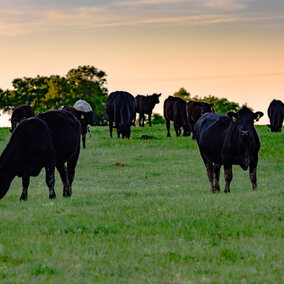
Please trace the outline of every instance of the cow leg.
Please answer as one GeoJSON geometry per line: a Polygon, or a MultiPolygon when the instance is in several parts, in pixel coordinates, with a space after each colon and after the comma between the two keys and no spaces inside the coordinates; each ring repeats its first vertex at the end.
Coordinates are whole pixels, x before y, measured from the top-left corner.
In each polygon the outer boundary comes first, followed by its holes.
{"type": "Polygon", "coordinates": [[[67,192],[68,188],[68,181],[67,170],[64,164],[65,163],[59,163],[61,164],[57,164],[56,167],[60,175],[63,185],[63,196],[65,196],[65,192],[67,192]]]}
{"type": "Polygon", "coordinates": [[[252,166],[251,164],[249,168],[250,174],[250,178],[252,185],[253,190],[257,190],[257,181],[256,172],[257,174],[256,166],[254,165],[252,166]]]}
{"type": "Polygon", "coordinates": [[[224,193],[225,191],[225,193],[230,192],[230,184],[232,180],[233,175],[232,170],[232,165],[228,166],[224,166],[224,170],[225,184],[226,182],[225,187],[224,193]]]}
{"type": "Polygon", "coordinates": [[[151,117],[152,113],[150,112],[148,116],[149,122],[149,126],[151,127],[152,126],[151,121],[151,117]]]}
{"type": "Polygon", "coordinates": [[[64,197],[70,197],[72,194],[72,184],[74,179],[75,173],[75,169],[77,162],[79,154],[79,149],[76,154],[68,161],[67,166],[68,185],[68,187],[65,193],[64,197]]]}
{"type": "Polygon", "coordinates": [[[176,136],[180,136],[181,131],[180,130],[179,126],[174,122],[174,127],[176,134],[176,136]]]}
{"type": "Polygon", "coordinates": [[[170,133],[169,129],[170,131],[170,120],[166,119],[166,123],[167,133],[167,137],[171,137],[170,133]]]}
{"type": "Polygon", "coordinates": [[[54,199],[56,196],[54,189],[55,180],[54,173],[55,167],[45,167],[46,175],[46,183],[49,189],[49,197],[50,199],[54,199]]]}
{"type": "Polygon", "coordinates": [[[83,148],[86,148],[86,133],[82,133],[82,140],[83,148]]]}
{"type": "Polygon", "coordinates": [[[89,132],[89,137],[92,137],[90,125],[88,125],[87,128],[88,134],[89,132]]]}
{"type": "Polygon", "coordinates": [[[110,119],[109,122],[109,127],[110,137],[112,138],[113,124],[113,120],[110,119]]]}
{"type": "Polygon", "coordinates": [[[214,185],[215,191],[220,192],[219,180],[220,176],[220,171],[221,165],[217,164],[214,164],[214,185]]]}
{"type": "Polygon", "coordinates": [[[141,113],[142,121],[141,126],[144,127],[145,119],[145,117],[144,113],[141,113]]]}
{"type": "Polygon", "coordinates": [[[213,169],[214,171],[213,167],[213,163],[209,162],[205,163],[205,164],[207,171],[207,173],[211,188],[212,193],[215,193],[215,190],[213,182],[213,176],[214,174],[213,169]]]}
{"type": "Polygon", "coordinates": [[[28,176],[24,176],[26,177],[22,177],[22,188],[23,186],[22,193],[20,199],[21,200],[27,200],[28,192],[28,188],[30,181],[30,177],[28,176]]]}

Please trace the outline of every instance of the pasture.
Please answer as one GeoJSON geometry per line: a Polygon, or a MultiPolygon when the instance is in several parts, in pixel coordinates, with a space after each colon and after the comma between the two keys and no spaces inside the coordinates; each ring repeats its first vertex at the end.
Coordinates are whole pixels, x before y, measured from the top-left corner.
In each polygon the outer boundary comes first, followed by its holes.
{"type": "MultiPolygon", "coordinates": [[[[54,200],[49,200],[43,170],[37,178],[31,178],[28,201],[20,203],[21,179],[15,178],[7,194],[0,202],[0,283],[37,283],[43,281],[53,283],[89,283],[96,282],[119,283],[199,283],[203,282],[218,283],[279,283],[283,281],[284,246],[283,237],[284,146],[283,133],[269,133],[266,126],[256,126],[261,142],[258,170],[258,192],[252,190],[248,171],[244,172],[239,166],[234,166],[230,194],[224,194],[223,169],[220,176],[221,194],[212,194],[204,165],[201,159],[196,142],[189,137],[176,137],[171,124],[171,138],[167,138],[165,124],[141,128],[133,126],[130,140],[126,139],[109,138],[108,127],[96,127],[92,129],[93,138],[87,138],[87,148],[81,150],[73,187],[72,198],[63,198],[61,181],[57,172],[55,190],[58,197],[54,200]]],[[[1,128],[0,133],[0,148],[2,152],[10,136],[8,128],[1,128]]]]}

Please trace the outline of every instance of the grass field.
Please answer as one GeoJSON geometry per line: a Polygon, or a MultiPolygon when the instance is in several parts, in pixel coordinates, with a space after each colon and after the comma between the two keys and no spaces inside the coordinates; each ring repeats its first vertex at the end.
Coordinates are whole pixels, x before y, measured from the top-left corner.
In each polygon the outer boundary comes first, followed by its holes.
{"type": "MultiPolygon", "coordinates": [[[[218,283],[283,283],[284,279],[283,203],[284,181],[284,133],[269,133],[266,126],[258,126],[257,130],[262,144],[259,157],[258,176],[259,191],[252,192],[248,171],[244,172],[237,166],[233,167],[233,178],[230,194],[224,194],[223,170],[220,179],[222,191],[219,195],[211,193],[204,165],[200,157],[196,142],[187,137],[175,137],[172,128],[172,138],[166,138],[165,125],[156,125],[151,128],[133,128],[130,140],[109,139],[107,127],[96,127],[93,131],[93,137],[87,139],[87,149],[82,149],[76,171],[72,198],[63,198],[60,177],[56,174],[56,187],[57,199],[48,200],[48,190],[44,180],[44,171],[37,177],[31,179],[28,201],[20,203],[21,179],[15,178],[7,194],[0,202],[0,283],[40,283],[41,281],[53,283],[89,283],[96,282],[119,283],[199,283],[203,282],[218,283]],[[152,139],[141,139],[143,135],[147,135],[152,139]]],[[[7,129],[0,129],[0,146],[1,152],[7,143],[10,135],[7,129]]]]}

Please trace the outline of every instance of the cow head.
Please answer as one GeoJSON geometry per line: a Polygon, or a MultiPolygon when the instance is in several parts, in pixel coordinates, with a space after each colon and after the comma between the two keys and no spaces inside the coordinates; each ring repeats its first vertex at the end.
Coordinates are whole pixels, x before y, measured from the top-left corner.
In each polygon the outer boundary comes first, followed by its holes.
{"type": "Polygon", "coordinates": [[[161,93],[159,94],[154,93],[152,96],[155,104],[159,103],[159,98],[162,94],[161,93]]]}
{"type": "Polygon", "coordinates": [[[210,112],[215,113],[214,106],[214,104],[212,103],[208,104],[210,103],[203,103],[202,101],[201,112],[202,116],[204,113],[210,112]]]}
{"type": "Polygon", "coordinates": [[[245,105],[243,108],[236,113],[232,111],[228,112],[227,114],[231,119],[235,121],[240,131],[242,136],[248,136],[250,135],[252,130],[254,127],[254,120],[258,121],[263,115],[263,112],[257,111],[259,112],[253,112],[248,108],[245,105]]]}

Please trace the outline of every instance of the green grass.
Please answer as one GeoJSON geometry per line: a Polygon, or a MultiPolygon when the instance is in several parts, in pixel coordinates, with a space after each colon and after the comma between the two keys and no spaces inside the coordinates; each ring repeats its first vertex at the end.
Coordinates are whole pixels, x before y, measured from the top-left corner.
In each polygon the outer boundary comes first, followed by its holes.
{"type": "MultiPolygon", "coordinates": [[[[121,283],[199,283],[203,282],[218,283],[283,283],[283,231],[284,147],[283,134],[268,132],[266,127],[262,126],[257,127],[262,145],[259,157],[258,176],[259,191],[255,192],[251,189],[249,174],[237,166],[233,167],[233,178],[230,194],[221,193],[212,195],[204,166],[201,160],[196,142],[190,138],[176,137],[166,138],[165,125],[141,128],[133,128],[131,140],[110,139],[107,127],[96,127],[93,131],[93,137],[87,139],[87,149],[82,149],[76,171],[72,198],[66,199],[62,197],[62,185],[57,173],[56,178],[57,199],[48,200],[48,190],[44,180],[44,170],[37,178],[32,178],[27,202],[20,202],[21,186],[21,179],[15,178],[7,194],[0,202],[0,283],[38,283],[42,281],[52,283],[90,283],[94,282],[121,283]]],[[[0,146],[1,152],[10,137],[8,129],[0,129],[0,146]]],[[[224,188],[223,170],[221,171],[220,184],[224,188]]]]}

